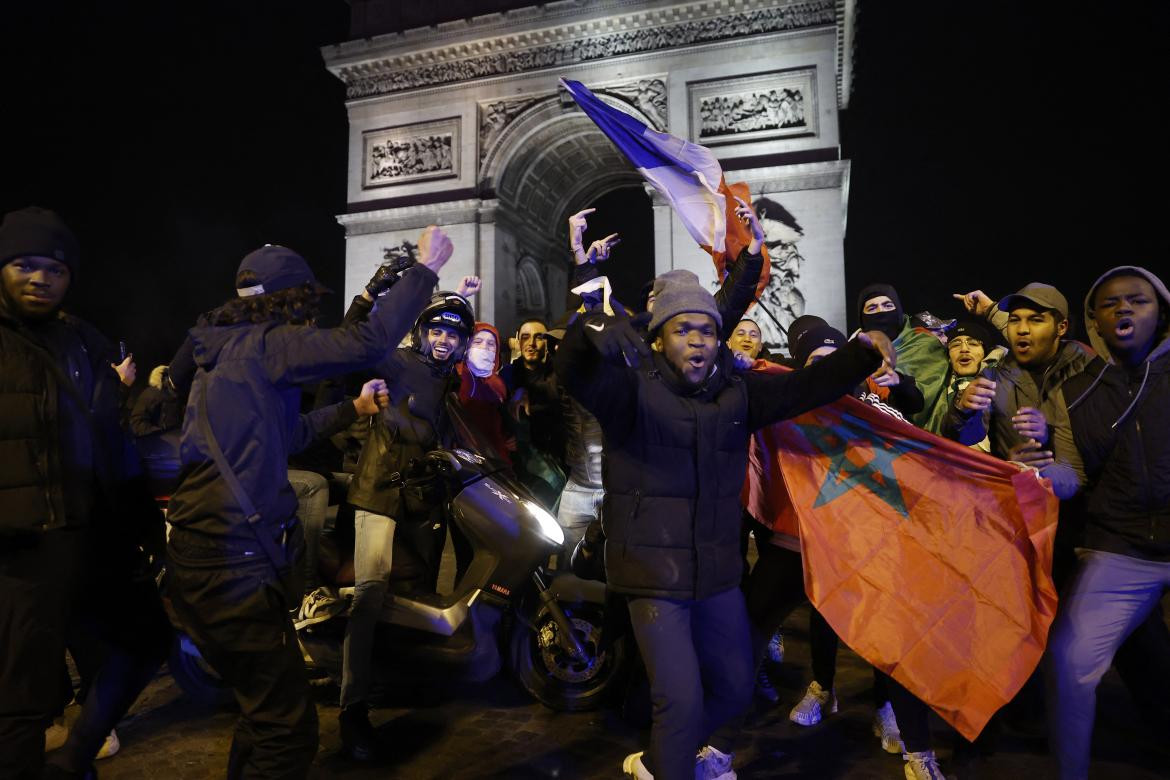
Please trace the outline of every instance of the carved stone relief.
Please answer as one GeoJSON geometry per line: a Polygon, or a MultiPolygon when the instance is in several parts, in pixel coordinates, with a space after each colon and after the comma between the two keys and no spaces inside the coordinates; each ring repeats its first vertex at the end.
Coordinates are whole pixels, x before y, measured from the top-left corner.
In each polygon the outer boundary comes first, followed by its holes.
{"type": "MultiPolygon", "coordinates": [[[[506,50],[466,57],[453,50],[435,50],[340,67],[335,72],[347,85],[347,98],[354,99],[493,76],[518,73],[544,68],[557,67],[606,58],[777,32],[834,24],[836,20],[835,0],[808,0],[777,6],[716,15],[707,18],[675,21],[577,38],[527,45],[527,41],[505,38],[492,41],[492,47],[506,50]]],[[[567,29],[553,30],[568,39],[571,34],[567,29]]]]}
{"type": "Polygon", "coordinates": [[[452,118],[435,122],[414,124],[368,131],[363,134],[363,188],[367,189],[424,180],[458,176],[459,138],[459,118],[452,118]]]}
{"type": "Polygon", "coordinates": [[[644,78],[612,85],[599,85],[594,93],[614,95],[621,98],[651,119],[655,129],[665,130],[667,120],[667,93],[665,81],[660,78],[644,78]]]}
{"type": "MultiPolygon", "coordinates": [[[[597,95],[603,99],[608,97],[631,106],[640,112],[640,119],[647,119],[655,130],[665,130],[667,118],[667,89],[664,75],[652,75],[615,82],[593,83],[586,85],[597,95]]],[[[525,95],[521,97],[484,101],[479,104],[479,158],[481,163],[519,115],[536,105],[557,97],[563,90],[525,95]]],[[[576,111],[575,103],[569,98],[560,101],[567,110],[576,111]]]]}
{"type": "Polygon", "coordinates": [[[479,129],[479,154],[481,162],[488,151],[515,117],[524,110],[548,96],[530,96],[508,100],[499,100],[480,104],[479,111],[480,120],[479,129]]]}
{"type": "Polygon", "coordinates": [[[690,98],[691,134],[696,142],[706,144],[728,143],[817,134],[816,86],[815,67],[791,71],[779,71],[750,77],[692,83],[688,85],[690,98]]]}

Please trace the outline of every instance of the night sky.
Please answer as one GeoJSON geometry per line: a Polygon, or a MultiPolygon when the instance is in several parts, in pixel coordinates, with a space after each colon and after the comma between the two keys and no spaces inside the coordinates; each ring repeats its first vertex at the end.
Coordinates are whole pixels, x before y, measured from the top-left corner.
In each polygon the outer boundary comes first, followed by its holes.
{"type": "MultiPolygon", "coordinates": [[[[306,255],[324,282],[340,292],[344,259],[343,232],[333,217],[345,211],[347,141],[343,86],[325,70],[317,47],[349,36],[349,6],[340,0],[298,3],[255,0],[244,2],[106,4],[84,10],[56,3],[5,3],[0,18],[3,47],[3,140],[0,144],[0,212],[35,203],[59,211],[82,239],[84,267],[68,304],[114,339],[125,338],[138,358],[141,382],[152,365],[167,359],[196,315],[231,296],[233,271],[242,255],[264,242],[285,243],[306,255]]],[[[850,299],[863,284],[882,279],[898,286],[908,310],[952,311],[949,293],[981,286],[998,296],[1035,279],[1056,283],[1077,308],[1091,278],[1112,265],[1136,262],[1169,276],[1165,178],[1170,169],[1164,108],[1168,70],[1160,54],[1170,30],[1166,3],[1099,4],[1073,17],[1022,9],[1022,4],[893,3],[862,0],[854,99],[842,118],[845,156],[853,161],[845,268],[850,299]]],[[[438,19],[446,5],[430,2],[398,18],[403,25],[438,19]]],[[[327,314],[336,319],[343,303],[337,295],[327,314]]]]}

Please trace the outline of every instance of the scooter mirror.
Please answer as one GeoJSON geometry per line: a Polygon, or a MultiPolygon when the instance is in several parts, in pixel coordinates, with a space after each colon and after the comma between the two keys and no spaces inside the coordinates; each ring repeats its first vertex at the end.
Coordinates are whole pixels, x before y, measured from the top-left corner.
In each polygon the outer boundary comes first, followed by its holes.
{"type": "Polygon", "coordinates": [[[462,467],[455,455],[445,450],[433,450],[427,454],[427,458],[449,466],[452,472],[460,471],[462,467]]]}

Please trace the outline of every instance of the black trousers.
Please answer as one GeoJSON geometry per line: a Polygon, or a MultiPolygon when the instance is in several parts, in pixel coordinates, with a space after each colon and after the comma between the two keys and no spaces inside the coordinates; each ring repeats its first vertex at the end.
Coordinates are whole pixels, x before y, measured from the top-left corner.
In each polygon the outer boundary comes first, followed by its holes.
{"type": "Polygon", "coordinates": [[[230,778],[277,778],[293,780],[306,777],[318,745],[317,710],[312,702],[302,656],[288,611],[290,602],[273,577],[266,560],[243,566],[199,565],[201,553],[197,546],[184,544],[182,532],[175,531],[171,536],[172,561],[168,568],[167,589],[176,616],[210,666],[232,687],[241,713],[235,729],[226,776],[230,778]]]}
{"type": "Polygon", "coordinates": [[[643,761],[658,780],[689,780],[695,776],[695,754],[713,732],[745,709],[752,692],[752,669],[749,630],[742,592],[736,587],[705,599],[684,601],[638,597],[630,598],[628,605],[631,624],[649,678],[653,711],[649,748],[643,761]]]}
{"type": "Polygon", "coordinates": [[[90,692],[64,746],[51,758],[54,764],[76,773],[89,766],[112,728],[121,719],[164,660],[171,641],[170,627],[153,581],[140,575],[142,562],[133,544],[101,529],[63,529],[31,537],[5,539],[0,548],[0,635],[4,650],[0,655],[0,778],[37,777],[44,759],[44,731],[65,698],[68,682],[60,673],[67,643],[78,656],[78,664],[88,670],[90,692]]]}
{"type": "MultiPolygon", "coordinates": [[[[761,535],[757,535],[758,561],[744,582],[743,589],[750,632],[752,680],[760,667],[770,638],[794,609],[806,600],[800,554],[761,540],[761,535]]],[[[734,752],[736,741],[746,722],[751,702],[748,696],[739,713],[725,722],[710,738],[709,744],[725,753],[734,752]]]]}

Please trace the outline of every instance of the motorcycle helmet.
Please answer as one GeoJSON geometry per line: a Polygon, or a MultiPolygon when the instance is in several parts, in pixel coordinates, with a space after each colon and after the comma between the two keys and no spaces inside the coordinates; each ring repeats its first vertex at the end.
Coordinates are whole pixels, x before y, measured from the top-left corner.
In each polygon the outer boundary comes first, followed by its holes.
{"type": "Polygon", "coordinates": [[[412,330],[412,349],[425,355],[426,335],[427,329],[435,325],[442,325],[453,329],[461,336],[461,342],[459,348],[452,357],[452,364],[461,360],[475,324],[475,316],[468,300],[452,291],[441,291],[434,294],[417,319],[412,330]]]}

